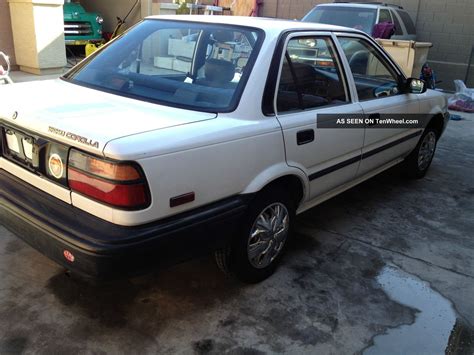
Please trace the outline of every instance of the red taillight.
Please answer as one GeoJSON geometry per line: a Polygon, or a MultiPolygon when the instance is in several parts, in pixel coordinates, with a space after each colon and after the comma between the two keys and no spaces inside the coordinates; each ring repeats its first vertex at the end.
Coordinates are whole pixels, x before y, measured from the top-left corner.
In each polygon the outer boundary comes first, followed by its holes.
{"type": "Polygon", "coordinates": [[[68,182],[71,190],[82,194],[104,203],[121,208],[134,209],[143,208],[150,204],[147,185],[140,171],[134,164],[128,163],[118,163],[104,160],[73,150],[72,150],[69,157],[68,168],[68,182]]]}

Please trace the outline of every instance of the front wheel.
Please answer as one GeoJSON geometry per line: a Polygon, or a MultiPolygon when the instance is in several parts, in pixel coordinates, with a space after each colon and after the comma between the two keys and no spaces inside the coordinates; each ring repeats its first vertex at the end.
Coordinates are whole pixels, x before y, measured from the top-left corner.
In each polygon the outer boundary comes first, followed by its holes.
{"type": "Polygon", "coordinates": [[[219,267],[225,272],[230,272],[242,281],[252,283],[260,282],[273,274],[282,256],[288,241],[292,222],[294,218],[294,209],[291,201],[281,189],[272,189],[261,193],[250,207],[246,218],[238,237],[228,249],[216,251],[216,260],[219,267]]]}
{"type": "Polygon", "coordinates": [[[426,128],[421,138],[413,152],[405,159],[404,164],[404,168],[405,172],[409,177],[416,178],[421,178],[425,176],[427,171],[430,166],[435,153],[438,137],[436,130],[432,128],[426,128]]]}

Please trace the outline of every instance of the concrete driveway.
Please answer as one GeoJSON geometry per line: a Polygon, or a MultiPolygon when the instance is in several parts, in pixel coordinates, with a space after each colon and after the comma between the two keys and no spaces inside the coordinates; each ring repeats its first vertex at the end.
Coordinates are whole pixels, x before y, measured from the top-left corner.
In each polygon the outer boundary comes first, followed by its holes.
{"type": "Polygon", "coordinates": [[[210,258],[186,263],[143,277],[100,285],[95,285],[67,276],[62,269],[32,249],[0,225],[0,354],[11,353],[174,353],[222,354],[301,353],[336,354],[365,353],[438,353],[473,354],[474,296],[474,120],[472,115],[465,120],[451,123],[439,146],[434,162],[426,178],[418,181],[403,180],[395,168],[311,210],[298,218],[297,233],[281,267],[273,277],[258,285],[244,285],[221,275],[210,258]]]}

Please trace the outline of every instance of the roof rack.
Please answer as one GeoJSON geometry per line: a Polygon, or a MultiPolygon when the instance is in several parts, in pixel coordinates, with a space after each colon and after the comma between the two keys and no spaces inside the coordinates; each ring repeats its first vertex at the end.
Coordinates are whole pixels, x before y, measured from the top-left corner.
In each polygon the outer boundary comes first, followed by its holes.
{"type": "Polygon", "coordinates": [[[348,3],[363,4],[376,5],[380,5],[384,6],[397,8],[399,9],[403,9],[403,7],[399,5],[381,2],[373,1],[374,2],[370,1],[364,2],[366,1],[341,1],[335,0],[334,3],[348,3]]]}

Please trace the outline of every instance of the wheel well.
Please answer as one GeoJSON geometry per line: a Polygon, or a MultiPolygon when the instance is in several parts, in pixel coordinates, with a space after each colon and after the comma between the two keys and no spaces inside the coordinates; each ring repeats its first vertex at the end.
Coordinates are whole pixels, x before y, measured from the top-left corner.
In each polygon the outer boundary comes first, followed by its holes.
{"type": "Polygon", "coordinates": [[[427,126],[427,128],[432,128],[436,131],[438,139],[441,135],[443,130],[444,124],[444,119],[442,115],[441,114],[437,114],[431,119],[427,126]]]}
{"type": "Polygon", "coordinates": [[[295,204],[295,208],[297,208],[301,202],[303,198],[304,194],[304,187],[302,182],[298,176],[292,175],[286,175],[274,180],[266,185],[261,191],[271,189],[278,187],[290,192],[290,197],[295,204]]]}

